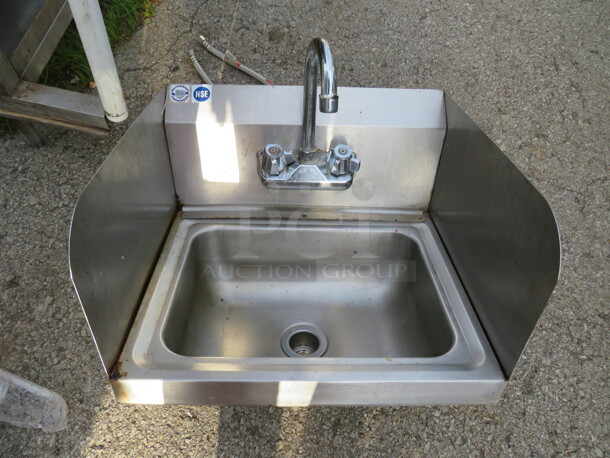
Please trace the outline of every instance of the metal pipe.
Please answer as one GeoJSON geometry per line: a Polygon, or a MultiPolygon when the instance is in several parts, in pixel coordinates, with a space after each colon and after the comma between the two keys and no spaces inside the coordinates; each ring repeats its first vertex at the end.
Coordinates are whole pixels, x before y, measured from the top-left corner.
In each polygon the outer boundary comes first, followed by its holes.
{"type": "Polygon", "coordinates": [[[273,83],[259,73],[248,67],[239,61],[237,59],[231,52],[227,50],[224,55],[224,61],[228,63],[237,69],[240,70],[265,85],[273,86],[273,83]]]}
{"type": "Polygon", "coordinates": [[[217,57],[222,60],[224,60],[224,53],[221,52],[217,49],[212,46],[203,35],[199,35],[199,39],[202,46],[211,53],[217,57]]]}
{"type": "Polygon", "coordinates": [[[228,50],[224,53],[221,52],[212,46],[203,35],[199,35],[199,39],[202,46],[211,53],[220,59],[257,80],[263,84],[272,86],[274,84],[262,75],[250,68],[246,66],[241,62],[228,50]]]}
{"type": "Polygon", "coordinates": [[[327,41],[320,38],[314,38],[309,44],[306,57],[304,77],[304,106],[302,140],[302,145],[300,156],[301,160],[313,160],[315,156],[315,149],[316,99],[318,71],[320,72],[321,83],[320,106],[320,111],[326,113],[334,113],[338,111],[338,99],[334,64],[332,55],[327,41]]]}
{"type": "Polygon", "coordinates": [[[196,58],[195,54],[193,49],[189,49],[188,51],[190,58],[191,61],[194,67],[200,76],[203,82],[207,84],[213,84],[211,79],[203,69],[202,67],[196,58]]]}
{"type": "Polygon", "coordinates": [[[99,4],[97,0],[68,0],[96,85],[107,118],[113,122],[122,122],[128,117],[128,112],[112,52],[110,46],[99,4]]]}

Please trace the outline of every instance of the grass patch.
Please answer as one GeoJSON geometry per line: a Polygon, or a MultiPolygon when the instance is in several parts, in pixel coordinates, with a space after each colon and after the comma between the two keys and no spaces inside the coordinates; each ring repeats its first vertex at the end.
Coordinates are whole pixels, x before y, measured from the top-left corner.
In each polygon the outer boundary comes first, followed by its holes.
{"type": "MultiPolygon", "coordinates": [[[[41,75],[38,81],[44,84],[74,90],[81,90],[87,87],[93,79],[83,47],[74,22],[72,22],[61,39],[55,51],[41,75]]],[[[144,20],[154,15],[154,5],[159,0],[99,0],[110,44],[113,50],[133,35],[144,20]]]]}

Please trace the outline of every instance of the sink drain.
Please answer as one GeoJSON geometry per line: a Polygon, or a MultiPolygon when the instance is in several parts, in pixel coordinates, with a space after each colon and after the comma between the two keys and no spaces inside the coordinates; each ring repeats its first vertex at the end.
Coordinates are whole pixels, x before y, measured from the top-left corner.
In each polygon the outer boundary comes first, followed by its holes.
{"type": "Polygon", "coordinates": [[[292,326],[284,331],[281,338],[281,346],[284,353],[290,357],[320,357],[326,352],[328,344],[325,334],[318,327],[308,324],[301,324],[292,326]]]}

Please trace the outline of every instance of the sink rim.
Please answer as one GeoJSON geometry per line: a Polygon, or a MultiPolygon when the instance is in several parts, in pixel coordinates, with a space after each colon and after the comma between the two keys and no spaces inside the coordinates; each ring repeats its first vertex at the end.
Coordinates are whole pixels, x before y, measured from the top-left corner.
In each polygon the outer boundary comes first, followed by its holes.
{"type": "MultiPolygon", "coordinates": [[[[183,220],[179,214],[172,227],[112,377],[111,382],[117,401],[124,403],[227,405],[267,405],[290,406],[325,405],[412,405],[493,403],[499,400],[508,382],[502,371],[436,231],[430,220],[409,224],[391,224],[397,227],[408,227],[420,236],[425,246],[422,252],[425,260],[429,249],[439,258],[434,270],[451,285],[452,297],[458,301],[456,317],[450,312],[448,319],[457,321],[459,334],[452,349],[446,355],[422,358],[316,358],[262,357],[243,358],[179,356],[163,346],[158,327],[162,322],[162,301],[158,300],[161,292],[157,287],[167,274],[167,265],[179,261],[180,248],[195,225],[240,224],[235,220],[183,220]]],[[[384,221],[369,226],[389,226],[384,221]]],[[[166,283],[162,293],[169,294],[169,289],[166,283]]],[[[310,224],[330,224],[319,220],[310,224]]]]}

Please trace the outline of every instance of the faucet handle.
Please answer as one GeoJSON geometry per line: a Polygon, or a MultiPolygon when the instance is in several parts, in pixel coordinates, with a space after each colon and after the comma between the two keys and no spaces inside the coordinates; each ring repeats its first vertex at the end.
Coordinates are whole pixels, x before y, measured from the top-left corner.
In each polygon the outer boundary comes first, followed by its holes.
{"type": "MultiPolygon", "coordinates": [[[[262,171],[272,176],[277,176],[286,168],[287,164],[284,151],[280,145],[276,144],[268,144],[262,153],[259,153],[261,157],[261,161],[260,163],[262,171]]],[[[292,152],[290,152],[290,157],[294,163],[292,156],[292,152]]]]}
{"type": "Polygon", "coordinates": [[[327,163],[330,173],[336,176],[344,175],[344,174],[358,171],[360,167],[360,161],[356,156],[356,155],[348,145],[340,144],[331,149],[327,159],[327,163]]]}

